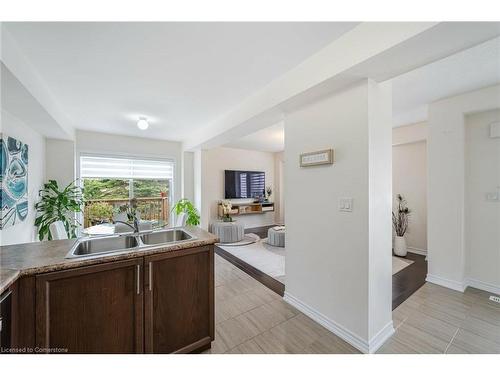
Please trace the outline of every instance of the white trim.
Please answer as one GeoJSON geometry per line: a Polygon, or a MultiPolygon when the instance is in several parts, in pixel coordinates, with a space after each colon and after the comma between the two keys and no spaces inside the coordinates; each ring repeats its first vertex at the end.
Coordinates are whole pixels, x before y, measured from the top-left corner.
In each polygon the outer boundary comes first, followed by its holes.
{"type": "Polygon", "coordinates": [[[392,320],[389,322],[370,340],[369,345],[369,353],[374,353],[393,335],[395,331],[393,324],[392,320]]]}
{"type": "Polygon", "coordinates": [[[470,278],[466,278],[465,283],[464,283],[466,287],[471,287],[483,290],[492,293],[499,295],[500,295],[500,286],[494,284],[483,282],[479,280],[470,278]]]}
{"type": "Polygon", "coordinates": [[[420,255],[427,256],[427,251],[426,249],[422,249],[413,247],[407,247],[407,250],[408,252],[420,255]]]}
{"type": "Polygon", "coordinates": [[[283,300],[288,303],[325,328],[341,338],[359,350],[363,353],[374,353],[394,332],[392,320],[368,342],[346,328],[327,317],[313,308],[306,304],[287,292],[285,292],[283,300]]]}
{"type": "Polygon", "coordinates": [[[426,281],[435,284],[451,289],[462,292],[464,292],[466,288],[466,285],[462,282],[457,281],[448,279],[441,277],[435,275],[427,274],[426,281]]]}

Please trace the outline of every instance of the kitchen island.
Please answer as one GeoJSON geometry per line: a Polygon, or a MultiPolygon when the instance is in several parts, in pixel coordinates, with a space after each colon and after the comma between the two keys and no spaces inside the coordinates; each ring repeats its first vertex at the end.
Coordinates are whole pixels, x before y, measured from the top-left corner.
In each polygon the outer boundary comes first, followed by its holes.
{"type": "Polygon", "coordinates": [[[214,336],[214,278],[213,245],[218,238],[198,227],[181,228],[191,235],[191,239],[151,245],[131,249],[86,256],[68,257],[68,253],[74,246],[76,240],[63,240],[23,244],[0,247],[0,286],[3,291],[12,291],[12,327],[11,352],[84,353],[183,353],[198,352],[209,348],[214,336]]]}

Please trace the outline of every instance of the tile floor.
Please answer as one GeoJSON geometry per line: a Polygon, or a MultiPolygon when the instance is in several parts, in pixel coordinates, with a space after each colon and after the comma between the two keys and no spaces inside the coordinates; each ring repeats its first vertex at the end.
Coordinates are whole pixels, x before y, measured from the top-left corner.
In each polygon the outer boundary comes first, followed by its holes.
{"type": "MultiPolygon", "coordinates": [[[[215,309],[216,315],[215,340],[212,344],[212,348],[204,353],[238,353],[242,354],[259,353],[360,353],[356,349],[309,318],[282,300],[282,298],[216,254],[215,292],[216,296],[215,309]]],[[[427,283],[395,310],[393,316],[396,333],[379,351],[379,353],[500,353],[500,305],[487,300],[490,294],[474,289],[469,289],[464,293],[457,292],[427,283]]]]}

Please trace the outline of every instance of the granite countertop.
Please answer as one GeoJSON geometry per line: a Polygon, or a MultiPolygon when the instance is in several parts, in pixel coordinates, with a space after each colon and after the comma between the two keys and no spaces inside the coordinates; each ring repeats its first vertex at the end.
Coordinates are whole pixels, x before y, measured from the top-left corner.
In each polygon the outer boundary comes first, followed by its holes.
{"type": "Polygon", "coordinates": [[[197,227],[187,227],[186,230],[197,238],[188,241],[144,247],[134,250],[117,253],[113,253],[68,259],[66,256],[77,239],[61,240],[29,243],[4,246],[0,247],[0,294],[4,291],[19,277],[72,268],[114,261],[134,258],[159,253],[179,250],[187,248],[213,244],[217,241],[217,237],[197,227]]]}

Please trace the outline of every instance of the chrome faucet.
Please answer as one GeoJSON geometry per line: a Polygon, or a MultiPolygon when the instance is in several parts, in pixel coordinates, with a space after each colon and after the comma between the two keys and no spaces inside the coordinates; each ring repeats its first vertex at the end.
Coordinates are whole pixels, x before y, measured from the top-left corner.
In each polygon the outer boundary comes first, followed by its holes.
{"type": "Polygon", "coordinates": [[[118,220],[114,220],[113,223],[113,224],[120,223],[124,224],[128,226],[133,229],[134,233],[135,234],[139,234],[140,230],[139,229],[139,220],[135,217],[134,216],[133,225],[130,224],[130,223],[118,220]]]}

